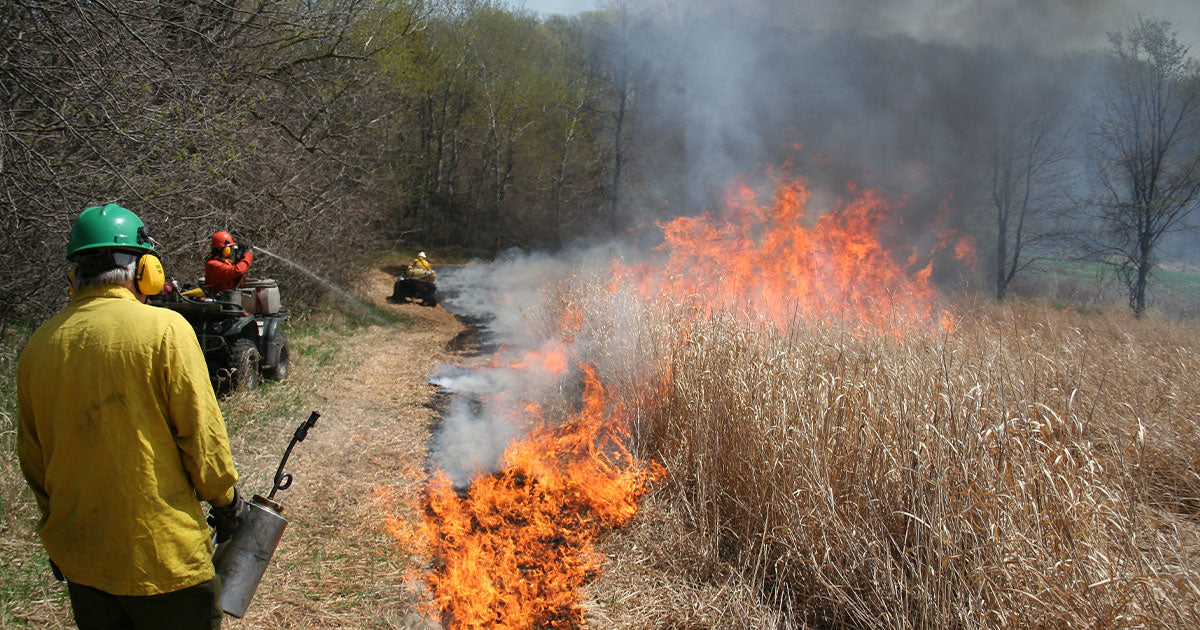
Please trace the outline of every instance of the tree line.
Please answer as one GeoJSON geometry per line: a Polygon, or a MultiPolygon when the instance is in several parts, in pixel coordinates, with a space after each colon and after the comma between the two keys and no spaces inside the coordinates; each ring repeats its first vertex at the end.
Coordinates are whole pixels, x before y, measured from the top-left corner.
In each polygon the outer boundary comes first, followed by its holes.
{"type": "MultiPolygon", "coordinates": [[[[600,226],[612,230],[611,160],[620,143],[608,58],[613,19],[606,12],[546,20],[486,0],[408,1],[329,0],[316,2],[151,0],[115,1],[17,0],[0,7],[0,89],[5,101],[0,133],[0,186],[6,202],[0,224],[11,244],[0,255],[0,319],[44,316],[65,301],[66,263],[60,255],[74,217],[85,206],[116,201],[141,214],[165,249],[167,271],[193,280],[207,252],[205,238],[217,229],[231,230],[239,240],[267,248],[336,281],[351,277],[366,252],[389,243],[455,247],[466,255],[485,255],[510,246],[553,247],[600,226]]],[[[307,277],[280,266],[272,274],[296,277],[293,286],[304,286],[307,277]]]]}
{"type": "Polygon", "coordinates": [[[220,229],[233,230],[241,240],[315,260],[304,252],[315,245],[327,251],[358,242],[379,221],[371,200],[386,176],[387,157],[373,150],[371,113],[379,107],[368,76],[354,70],[414,26],[418,17],[410,8],[349,0],[313,3],[249,2],[16,0],[0,6],[0,89],[5,103],[0,133],[0,188],[6,200],[0,224],[10,243],[0,255],[0,319],[40,317],[65,302],[67,265],[62,252],[75,215],[86,206],[116,201],[140,214],[162,246],[167,271],[190,281],[201,274],[209,235],[220,229]]]}
{"type": "MultiPolygon", "coordinates": [[[[5,101],[0,132],[0,225],[10,242],[0,253],[0,319],[38,319],[65,301],[64,243],[74,217],[84,206],[117,201],[142,215],[164,248],[168,272],[186,280],[200,272],[208,235],[223,228],[339,282],[351,277],[371,252],[392,244],[486,256],[509,247],[555,250],[583,237],[623,235],[671,214],[702,211],[716,202],[728,175],[795,160],[814,181],[860,181],[907,198],[910,239],[948,197],[957,227],[978,236],[997,298],[1003,299],[1033,261],[1046,256],[1088,256],[1122,272],[1134,312],[1142,313],[1162,242],[1174,231],[1188,228],[1200,191],[1200,103],[1197,65],[1166,21],[1147,19],[1115,30],[1108,51],[1059,57],[849,32],[822,32],[772,13],[752,14],[735,4],[610,1],[580,15],[541,17],[495,0],[277,0],[202,2],[191,0],[13,0],[0,7],[0,91],[5,101]]],[[[288,283],[294,305],[319,291],[300,274],[264,260],[264,269],[288,283]]]]}

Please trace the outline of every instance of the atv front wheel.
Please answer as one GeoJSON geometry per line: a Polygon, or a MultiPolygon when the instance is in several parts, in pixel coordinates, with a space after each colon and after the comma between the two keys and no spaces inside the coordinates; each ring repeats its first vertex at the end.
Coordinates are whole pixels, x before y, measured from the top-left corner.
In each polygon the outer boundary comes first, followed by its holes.
{"type": "Polygon", "coordinates": [[[254,343],[248,339],[239,339],[234,342],[229,351],[230,385],[230,391],[253,390],[260,383],[260,375],[261,355],[254,343]]]}
{"type": "Polygon", "coordinates": [[[277,333],[278,343],[274,351],[275,355],[270,363],[274,366],[264,371],[264,376],[269,379],[277,381],[281,381],[287,378],[290,367],[290,352],[289,341],[283,332],[277,333]]]}

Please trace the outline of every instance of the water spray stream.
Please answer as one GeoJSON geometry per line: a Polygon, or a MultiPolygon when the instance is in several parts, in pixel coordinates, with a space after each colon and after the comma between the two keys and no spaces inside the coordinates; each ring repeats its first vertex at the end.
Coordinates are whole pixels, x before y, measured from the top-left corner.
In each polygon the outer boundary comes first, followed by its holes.
{"type": "Polygon", "coordinates": [[[347,300],[356,307],[356,309],[373,318],[377,318],[373,310],[365,303],[361,300],[355,297],[334,283],[318,275],[314,272],[306,267],[294,261],[256,245],[250,247],[251,248],[287,264],[315,280],[328,289],[333,291],[347,300]]]}

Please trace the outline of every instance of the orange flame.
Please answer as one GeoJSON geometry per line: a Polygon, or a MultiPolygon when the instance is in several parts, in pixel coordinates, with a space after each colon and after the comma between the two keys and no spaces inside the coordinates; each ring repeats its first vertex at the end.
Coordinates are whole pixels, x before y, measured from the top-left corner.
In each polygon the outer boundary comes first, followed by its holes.
{"type": "Polygon", "coordinates": [[[891,206],[872,190],[857,191],[851,183],[848,187],[854,198],[811,220],[805,212],[810,193],[803,178],[779,182],[766,203],[746,182],[738,182],[727,196],[721,216],[680,217],[663,224],[665,260],[658,266],[645,265],[617,269],[627,274],[644,295],[667,295],[679,301],[701,301],[705,312],[731,309],[784,326],[794,315],[809,320],[829,318],[873,324],[930,317],[935,296],[930,284],[931,264],[911,274],[895,262],[878,240],[879,227],[890,217],[891,206]]]}
{"type": "MultiPolygon", "coordinates": [[[[584,387],[582,409],[559,425],[546,420],[537,401],[520,401],[511,413],[533,426],[525,440],[508,444],[499,472],[474,478],[468,488],[455,488],[444,472],[436,471],[424,494],[424,524],[413,528],[389,516],[385,525],[399,541],[411,541],[415,531],[434,566],[424,575],[443,623],[453,629],[504,628],[574,628],[583,625],[578,590],[600,566],[593,539],[607,528],[624,524],[636,515],[638,501],[664,470],[657,463],[642,463],[626,448],[630,419],[639,406],[650,406],[670,378],[670,360],[651,356],[645,365],[660,365],[658,377],[645,381],[623,407],[574,352],[573,344],[586,325],[582,309],[570,305],[558,316],[559,333],[515,362],[495,360],[491,367],[528,371],[531,376],[560,378],[581,369],[584,387]]],[[[662,224],[661,261],[627,266],[613,262],[612,292],[629,285],[646,297],[666,296],[676,301],[695,304],[704,315],[723,310],[784,327],[797,316],[809,320],[835,319],[877,327],[931,318],[937,298],[930,282],[934,264],[915,253],[901,266],[881,244],[878,235],[892,208],[875,192],[847,185],[852,198],[813,218],[805,212],[810,194],[804,179],[780,180],[766,198],[742,181],[730,190],[718,215],[680,217],[662,224]]],[[[974,243],[963,237],[952,248],[959,258],[973,265],[974,243]]],[[[940,311],[939,323],[950,333],[958,322],[949,311],[940,311]]],[[[955,233],[943,230],[938,220],[938,250],[945,249],[955,233]]]]}
{"type": "Polygon", "coordinates": [[[566,350],[560,346],[556,346],[545,349],[527,352],[521,360],[511,365],[512,369],[523,370],[535,369],[553,375],[560,376],[566,373],[568,366],[568,359],[566,350]]]}
{"type": "Polygon", "coordinates": [[[444,620],[452,628],[577,628],[583,620],[577,591],[597,568],[599,561],[591,541],[606,527],[624,524],[635,515],[637,502],[661,471],[656,465],[640,466],[623,444],[627,436],[622,418],[591,369],[584,367],[584,408],[562,426],[549,426],[534,405],[527,408],[537,425],[527,440],[509,445],[501,472],[475,479],[463,495],[441,474],[429,486],[425,530],[437,567],[427,578],[444,620]]]}
{"type": "Polygon", "coordinates": [[[975,240],[968,236],[961,236],[956,243],[955,248],[955,257],[963,262],[973,269],[977,261],[977,257],[975,240]]]}
{"type": "Polygon", "coordinates": [[[935,251],[948,249],[951,240],[955,241],[953,247],[954,257],[965,264],[968,268],[973,269],[977,261],[976,243],[975,239],[967,235],[959,234],[956,230],[945,228],[944,226],[952,210],[951,203],[952,197],[943,201],[939,206],[939,212],[936,223],[939,239],[935,251]]]}

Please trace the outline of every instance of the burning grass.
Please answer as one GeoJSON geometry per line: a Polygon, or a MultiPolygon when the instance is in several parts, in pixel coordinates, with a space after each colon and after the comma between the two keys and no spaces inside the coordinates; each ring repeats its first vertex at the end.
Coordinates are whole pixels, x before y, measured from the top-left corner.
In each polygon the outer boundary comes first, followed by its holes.
{"type": "MultiPolygon", "coordinates": [[[[389,531],[407,548],[425,551],[431,568],[422,575],[434,600],[429,614],[450,628],[579,628],[584,620],[578,590],[599,571],[600,558],[593,548],[598,535],[633,519],[638,503],[661,468],[636,461],[628,449],[628,409],[612,400],[589,365],[579,365],[574,373],[580,377],[579,404],[573,405],[559,397],[547,401],[563,412],[562,420],[549,421],[538,404],[505,396],[492,397],[487,403],[506,410],[527,429],[522,439],[508,444],[496,472],[475,471],[468,484],[457,486],[443,470],[435,470],[423,496],[418,498],[425,516],[422,525],[399,516],[396,501],[385,501],[389,531]],[[525,405],[519,412],[504,407],[514,402],[525,405]]],[[[536,370],[550,376],[566,375],[568,359],[554,343],[547,352],[525,352],[517,363],[494,360],[484,369],[503,372],[536,370]]],[[[573,318],[564,318],[566,323],[555,327],[564,338],[574,335],[573,318]]]]}
{"type": "MultiPolygon", "coordinates": [[[[663,244],[654,260],[615,265],[594,276],[558,267],[559,286],[521,309],[538,346],[518,348],[491,363],[505,400],[546,410],[556,442],[510,442],[500,473],[475,476],[464,498],[437,481],[428,488],[425,528],[434,570],[425,577],[450,628],[573,627],[582,622],[604,628],[1001,627],[1200,627],[1200,536],[1195,521],[1200,493],[1200,384],[1187,376],[1200,362],[1195,325],[1127,316],[1124,311],[1085,316],[1029,304],[944,307],[930,281],[935,260],[974,258],[970,242],[941,232],[932,252],[888,252],[877,238],[890,206],[870,191],[849,190],[852,198],[810,218],[803,179],[775,181],[768,195],[737,184],[722,211],[665,223],[663,244]],[[614,487],[623,493],[630,513],[577,539],[573,497],[591,487],[614,487]],[[630,432],[615,442],[596,443],[603,431],[574,431],[572,415],[596,391],[606,392],[601,421],[630,432]],[[645,469],[653,461],[667,473],[647,498],[643,519],[628,519],[645,486],[619,483],[645,469]],[[556,602],[541,616],[516,611],[508,599],[556,602]],[[575,607],[576,588],[592,577],[584,609],[575,607]],[[574,563],[583,568],[567,576],[549,569],[574,563]],[[513,497],[492,504],[497,484],[513,497]],[[547,539],[575,547],[567,557],[547,539]],[[548,599],[545,583],[567,586],[548,599]]],[[[517,265],[499,265],[495,273],[511,286],[517,265]]]]}
{"type": "Polygon", "coordinates": [[[1123,312],[1086,316],[1025,305],[978,308],[951,333],[919,322],[902,334],[863,334],[836,326],[750,327],[727,315],[689,322],[683,335],[676,316],[644,329],[650,343],[670,346],[670,389],[643,412],[642,452],[663,462],[668,474],[652,498],[666,524],[617,534],[608,549],[637,549],[638,559],[614,562],[614,572],[592,587],[593,618],[605,627],[739,627],[729,621],[754,613],[757,627],[1197,627],[1200,623],[1200,538],[1195,520],[1200,489],[1200,383],[1189,376],[1200,362],[1195,325],[1158,320],[1133,320],[1123,312]]]}

